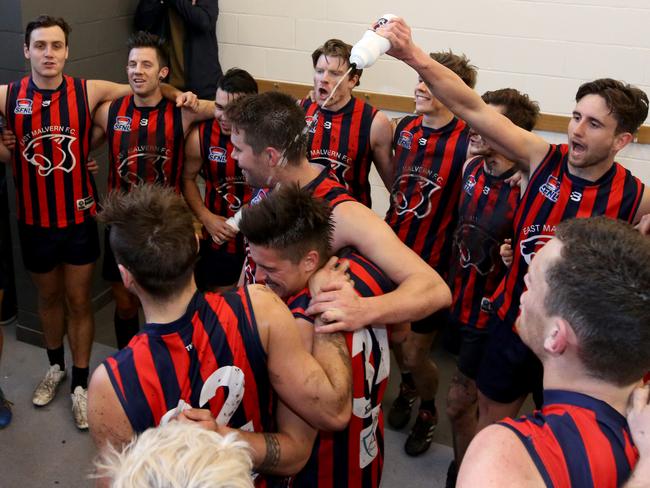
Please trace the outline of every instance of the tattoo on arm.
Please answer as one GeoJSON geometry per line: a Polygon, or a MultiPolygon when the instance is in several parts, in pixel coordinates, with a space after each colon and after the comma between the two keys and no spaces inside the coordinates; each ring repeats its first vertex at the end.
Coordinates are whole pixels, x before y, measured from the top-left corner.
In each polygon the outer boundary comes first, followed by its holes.
{"type": "Polygon", "coordinates": [[[260,472],[266,471],[270,470],[274,468],[279,464],[280,456],[280,445],[278,440],[275,434],[267,433],[263,434],[265,440],[266,448],[266,454],[264,459],[259,467],[260,472]]]}

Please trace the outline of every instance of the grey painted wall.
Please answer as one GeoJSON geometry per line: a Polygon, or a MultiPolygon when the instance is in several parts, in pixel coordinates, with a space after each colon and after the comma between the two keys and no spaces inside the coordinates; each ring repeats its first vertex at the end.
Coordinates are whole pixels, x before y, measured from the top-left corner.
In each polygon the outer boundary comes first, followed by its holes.
{"type": "MultiPolygon", "coordinates": [[[[21,78],[28,72],[29,66],[23,56],[24,26],[32,19],[41,14],[45,14],[64,17],[72,28],[69,43],[69,57],[66,64],[66,74],[89,79],[103,79],[120,82],[126,82],[125,66],[127,57],[126,40],[131,31],[134,12],[137,4],[137,0],[45,0],[0,0],[0,80],[2,84],[21,78]]],[[[9,177],[9,192],[12,226],[12,241],[18,304],[17,339],[41,345],[41,327],[37,315],[37,300],[36,291],[28,273],[24,268],[17,239],[17,232],[15,220],[15,197],[13,182],[9,177]]],[[[96,308],[110,301],[110,289],[100,276],[101,257],[95,273],[93,285],[93,300],[96,308]]],[[[93,155],[100,165],[100,171],[95,179],[101,196],[105,193],[107,176],[106,151],[104,147],[93,155]]],[[[103,230],[101,229],[100,240],[103,245],[103,230]]]]}

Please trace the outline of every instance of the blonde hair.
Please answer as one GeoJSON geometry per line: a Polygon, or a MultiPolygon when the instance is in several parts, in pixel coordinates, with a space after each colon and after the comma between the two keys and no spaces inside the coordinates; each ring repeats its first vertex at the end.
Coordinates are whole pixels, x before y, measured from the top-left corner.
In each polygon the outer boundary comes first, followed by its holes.
{"type": "Polygon", "coordinates": [[[97,473],[92,477],[109,479],[111,488],[249,488],[254,487],[251,475],[252,465],[250,446],[235,433],[223,436],[193,424],[170,422],[169,424],[149,429],[136,437],[120,451],[109,445],[95,462],[97,473]]]}

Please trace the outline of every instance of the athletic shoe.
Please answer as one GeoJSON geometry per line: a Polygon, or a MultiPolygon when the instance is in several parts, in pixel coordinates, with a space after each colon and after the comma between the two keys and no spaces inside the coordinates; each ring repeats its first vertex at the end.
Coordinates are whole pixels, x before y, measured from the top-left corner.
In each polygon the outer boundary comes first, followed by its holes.
{"type": "Polygon", "coordinates": [[[455,488],[457,479],[458,471],[458,467],[456,461],[452,460],[449,465],[446,479],[445,488],[455,488]]]}
{"type": "Polygon", "coordinates": [[[417,456],[427,451],[432,441],[433,433],[434,433],[438,422],[437,413],[432,414],[432,413],[426,410],[419,410],[417,418],[405,444],[405,451],[410,456],[417,456]]]}
{"type": "Polygon", "coordinates": [[[87,389],[85,389],[81,386],[77,386],[71,395],[72,403],[72,410],[75,423],[77,428],[81,430],[85,430],[88,429],[87,411],[87,389]]]}
{"type": "Polygon", "coordinates": [[[55,396],[56,390],[59,385],[65,378],[66,372],[61,370],[59,364],[51,365],[45,376],[35,389],[32,400],[34,405],[39,406],[44,406],[51,402],[55,396]]]}
{"type": "Polygon", "coordinates": [[[397,397],[394,401],[389,410],[388,417],[388,422],[390,426],[396,429],[400,429],[404,427],[409,423],[411,415],[412,407],[417,397],[417,391],[404,383],[400,383],[400,391],[397,397]]]}
{"type": "Polygon", "coordinates": [[[13,404],[5,398],[2,389],[0,389],[0,430],[8,426],[12,419],[12,412],[11,407],[13,404]]]}

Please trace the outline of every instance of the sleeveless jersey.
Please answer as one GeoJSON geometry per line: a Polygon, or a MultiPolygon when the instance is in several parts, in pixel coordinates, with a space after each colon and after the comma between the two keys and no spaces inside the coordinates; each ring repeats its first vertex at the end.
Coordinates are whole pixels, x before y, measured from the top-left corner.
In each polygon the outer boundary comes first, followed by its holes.
{"type": "Polygon", "coordinates": [[[184,151],[184,134],[182,122],[182,111],[174,103],[164,99],[154,107],[135,107],[133,95],[115,100],[110,104],[107,127],[107,137],[109,149],[109,165],[108,192],[118,190],[128,192],[135,185],[146,183],[153,183],[171,187],[180,193],[182,166],[184,151]]]}
{"type": "Polygon", "coordinates": [[[269,382],[266,362],[267,356],[260,341],[249,295],[245,288],[222,294],[197,292],[192,299],[184,316],[170,324],[147,324],[142,332],[135,336],[127,347],[103,361],[114,389],[135,432],[137,433],[166,421],[181,400],[193,407],[209,408],[219,423],[256,432],[273,432],[275,427],[274,412],[275,405],[274,394],[269,382]]]}
{"type": "Polygon", "coordinates": [[[506,324],[514,324],[518,314],[520,297],[524,290],[524,276],[533,257],[540,248],[554,236],[556,224],[571,218],[584,218],[600,215],[631,222],[637,211],[643,194],[644,184],[618,163],[614,163],[611,169],[596,182],[591,182],[568,173],[568,145],[550,145],[548,154],[531,177],[526,190],[515,214],[514,223],[513,262],[493,295],[492,307],[506,324]]]}
{"type": "MultiPolygon", "coordinates": [[[[213,213],[226,218],[231,217],[246,204],[251,200],[252,188],[247,184],[237,163],[232,157],[232,145],[230,141],[230,136],[222,132],[218,121],[212,119],[199,124],[200,152],[203,163],[201,170],[201,175],[205,181],[205,207],[213,213]]],[[[228,253],[241,255],[244,251],[243,237],[239,232],[237,237],[222,245],[218,245],[204,231],[204,238],[208,239],[214,249],[224,248],[228,253]]]]}
{"type": "Polygon", "coordinates": [[[29,76],[8,85],[6,104],[7,126],[15,135],[17,140],[13,156],[13,171],[17,202],[17,219],[24,224],[47,228],[63,228],[84,222],[96,214],[96,191],[94,181],[87,168],[87,163],[90,146],[90,133],[92,126],[91,113],[88,102],[86,80],[64,76],[61,86],[55,90],[38,89],[29,76]]]}
{"type": "Polygon", "coordinates": [[[306,113],[306,120],[309,128],[308,135],[308,157],[310,161],[330,167],[335,178],[342,183],[353,197],[368,207],[372,207],[370,185],[368,177],[372,158],[370,140],[371,126],[377,111],[374,107],[353,97],[344,107],[337,111],[332,111],[320,108],[317,103],[305,98],[301,104],[306,113]]]}
{"type": "MultiPolygon", "coordinates": [[[[326,168],[313,180],[303,188],[311,191],[314,197],[324,199],[329,205],[333,209],[341,203],[355,200],[341,183],[332,178],[328,168],[326,168]]],[[[248,245],[246,245],[246,257],[244,265],[245,281],[248,285],[255,283],[255,264],[250,255],[248,245]]],[[[251,201],[252,206],[267,195],[271,191],[268,189],[259,189],[251,201]]]]}
{"type": "Polygon", "coordinates": [[[520,194],[519,186],[512,187],[504,181],[515,173],[514,168],[497,177],[492,176],[485,172],[484,158],[478,157],[469,162],[463,175],[462,188],[460,197],[458,222],[454,235],[449,283],[452,290],[452,305],[449,311],[450,317],[461,324],[482,329],[486,327],[489,316],[489,299],[498,285],[506,270],[499,252],[500,244],[507,238],[512,238],[512,222],[520,194]]]}
{"type": "Polygon", "coordinates": [[[544,395],[545,403],[541,410],[515,420],[507,418],[498,423],[514,431],[528,451],[547,487],[584,487],[613,488],[621,486],[626,482],[639,457],[638,452],[633,443],[625,417],[605,402],[583,394],[559,390],[545,390],[544,395]]]}
{"type": "Polygon", "coordinates": [[[455,118],[447,125],[439,129],[433,129],[422,126],[423,116],[407,116],[400,121],[396,128],[393,144],[395,151],[393,165],[396,169],[396,175],[391,192],[391,201],[386,217],[387,222],[402,241],[433,267],[444,274],[448,266],[461,184],[462,169],[466,159],[469,137],[469,130],[465,122],[455,118]]]}
{"type": "MultiPolygon", "coordinates": [[[[344,334],[352,362],[353,394],[353,411],[348,428],[338,432],[319,432],[309,460],[304,468],[295,477],[293,487],[326,488],[379,487],[382,473],[384,448],[384,422],[381,404],[388,381],[390,361],[387,332],[385,326],[372,326],[344,334]]],[[[350,261],[349,273],[354,282],[355,289],[361,297],[376,296],[392,291],[394,285],[375,265],[355,252],[351,252],[343,256],[350,261]]],[[[311,299],[307,289],[289,299],[287,304],[297,318],[312,319],[303,313],[311,299]]]]}

